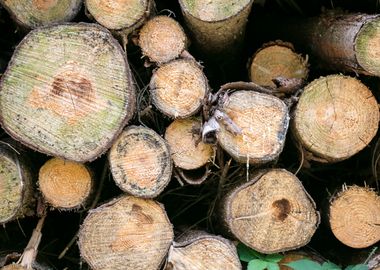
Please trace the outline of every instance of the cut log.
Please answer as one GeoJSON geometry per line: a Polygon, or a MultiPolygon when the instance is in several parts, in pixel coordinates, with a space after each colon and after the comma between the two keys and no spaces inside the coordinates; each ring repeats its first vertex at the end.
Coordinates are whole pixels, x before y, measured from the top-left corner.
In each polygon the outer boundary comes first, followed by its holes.
{"type": "Polygon", "coordinates": [[[0,224],[2,224],[25,216],[29,216],[34,214],[35,203],[33,181],[34,181],[31,169],[26,160],[23,152],[19,152],[10,144],[2,142],[0,145],[0,224]]]}
{"type": "Polygon", "coordinates": [[[166,270],[198,270],[202,269],[215,270],[225,269],[232,270],[241,270],[242,267],[237,254],[236,247],[228,240],[220,236],[213,235],[202,232],[192,232],[187,235],[185,239],[180,239],[172,244],[168,256],[166,270]]]}
{"type": "Polygon", "coordinates": [[[91,211],[84,221],[79,234],[79,248],[82,256],[93,270],[151,269],[159,269],[164,259],[173,240],[173,229],[162,205],[152,200],[138,198],[130,196],[123,196],[99,207],[91,211]]]}
{"type": "Polygon", "coordinates": [[[192,35],[195,46],[206,55],[210,54],[213,55],[224,52],[232,55],[240,49],[243,41],[248,16],[250,13],[253,0],[216,0],[212,1],[194,0],[180,0],[179,2],[187,27],[192,35]]]}
{"type": "Polygon", "coordinates": [[[106,151],[114,139],[121,131],[134,112],[135,102],[134,88],[128,63],[121,47],[107,30],[97,25],[80,23],[82,24],[68,24],[37,29],[29,33],[17,48],[6,71],[0,80],[0,113],[3,127],[11,136],[32,148],[41,152],[70,160],[81,162],[93,160],[106,151]]]}
{"type": "Polygon", "coordinates": [[[38,182],[40,190],[45,200],[53,207],[62,210],[69,210],[79,208],[85,205],[93,189],[94,185],[91,172],[86,166],[80,163],[63,160],[59,158],[53,158],[46,162],[40,169],[38,182]]]}
{"type": "Polygon", "coordinates": [[[208,83],[200,65],[195,61],[191,59],[177,59],[179,60],[174,60],[161,66],[154,72],[150,82],[150,91],[153,103],[161,112],[170,117],[175,118],[187,118],[197,113],[201,107],[204,99],[208,91],[208,83]]]}
{"type": "Polygon", "coordinates": [[[276,84],[272,81],[278,78],[294,79],[295,78],[306,81],[308,74],[308,66],[307,59],[303,58],[301,55],[296,53],[292,44],[290,43],[280,41],[276,41],[265,44],[257,51],[255,53],[250,61],[249,76],[251,81],[257,84],[264,86],[276,87],[276,84]]]}
{"type": "Polygon", "coordinates": [[[189,170],[197,169],[207,164],[214,156],[214,150],[212,146],[202,142],[199,134],[199,130],[201,126],[201,122],[197,119],[177,119],[170,124],[166,129],[165,138],[169,145],[171,152],[173,161],[176,166],[182,169],[189,170]]]}
{"type": "Polygon", "coordinates": [[[36,28],[41,26],[45,26],[58,23],[67,22],[71,21],[75,17],[79,11],[82,5],[82,0],[67,0],[63,1],[55,0],[35,0],[31,1],[17,0],[8,1],[10,0],[0,0],[0,4],[2,4],[8,11],[17,23],[26,28],[36,28]]]}
{"type": "Polygon", "coordinates": [[[298,141],[302,144],[304,148],[315,156],[316,160],[328,162],[337,162],[348,158],[356,154],[369,144],[377,132],[379,123],[379,110],[377,102],[368,88],[355,78],[339,75],[331,75],[329,76],[320,78],[307,85],[301,95],[294,113],[294,121],[292,127],[293,133],[298,141]]]}
{"type": "Polygon", "coordinates": [[[288,128],[289,122],[289,115],[288,108],[283,101],[276,97],[266,94],[250,91],[241,90],[232,93],[220,109],[241,131],[240,134],[233,133],[227,124],[220,124],[220,130],[217,134],[218,141],[221,147],[227,152],[236,160],[243,163],[260,164],[272,161],[278,158],[283,149],[288,128]]]}
{"type": "Polygon", "coordinates": [[[237,239],[246,245],[259,252],[269,254],[298,248],[307,244],[310,240],[317,228],[320,220],[319,214],[316,210],[314,202],[305,190],[296,176],[283,169],[273,169],[259,172],[251,180],[231,190],[224,198],[222,206],[222,216],[229,232],[233,234],[237,239]]]}
{"type": "Polygon", "coordinates": [[[348,187],[344,186],[342,191],[335,197],[331,199],[331,203],[329,209],[329,220],[331,229],[337,239],[347,246],[354,248],[363,248],[371,246],[380,240],[380,198],[374,191],[367,188],[355,186],[348,187]]]}
{"type": "Polygon", "coordinates": [[[186,50],[187,44],[187,38],[185,32],[178,22],[171,18],[166,16],[157,16],[144,24],[140,31],[138,43],[142,51],[143,55],[147,57],[152,62],[159,64],[167,62],[178,57],[186,50]]]}
{"type": "Polygon", "coordinates": [[[169,148],[165,140],[153,130],[148,128],[137,126],[130,126],[124,131],[115,142],[112,147],[109,154],[109,161],[112,174],[115,182],[122,190],[132,195],[139,197],[151,198],[159,195],[170,181],[172,173],[172,162],[169,148]]]}

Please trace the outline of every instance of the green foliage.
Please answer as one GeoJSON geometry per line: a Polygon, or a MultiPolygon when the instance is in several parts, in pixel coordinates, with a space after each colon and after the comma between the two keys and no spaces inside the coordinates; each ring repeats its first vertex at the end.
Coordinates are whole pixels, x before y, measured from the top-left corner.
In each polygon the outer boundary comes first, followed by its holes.
{"type": "MultiPolygon", "coordinates": [[[[312,261],[308,259],[304,259],[292,262],[291,262],[285,265],[295,270],[341,270],[343,269],[339,266],[331,262],[324,262],[322,265],[316,262],[312,261]]],[[[368,266],[367,266],[363,264],[357,264],[359,265],[354,265],[346,267],[344,270],[368,270],[368,266]]]]}

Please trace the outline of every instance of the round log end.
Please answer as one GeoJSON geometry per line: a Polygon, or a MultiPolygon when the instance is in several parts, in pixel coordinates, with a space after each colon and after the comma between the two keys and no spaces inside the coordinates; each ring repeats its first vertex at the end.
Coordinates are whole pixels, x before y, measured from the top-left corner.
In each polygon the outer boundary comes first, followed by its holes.
{"type": "Polygon", "coordinates": [[[354,248],[363,248],[371,246],[380,240],[380,198],[374,191],[364,187],[352,186],[353,187],[344,188],[331,202],[329,210],[329,219],[331,229],[337,239],[347,246],[354,248]]]}
{"type": "Polygon", "coordinates": [[[241,129],[241,134],[233,134],[223,123],[218,134],[218,141],[222,148],[226,151],[236,160],[243,163],[248,162],[254,164],[258,164],[272,161],[278,157],[282,151],[284,145],[289,123],[289,116],[288,109],[284,102],[278,98],[273,96],[252,91],[245,91],[244,90],[234,92],[229,96],[229,100],[225,104],[222,109],[237,127],[241,129]]]}
{"type": "Polygon", "coordinates": [[[45,200],[53,207],[61,209],[70,209],[77,208],[85,204],[93,188],[93,182],[91,174],[87,167],[83,164],[64,160],[59,158],[53,158],[46,162],[40,169],[38,182],[40,190],[45,200]]]}
{"type": "Polygon", "coordinates": [[[176,58],[186,49],[187,43],[187,38],[183,29],[178,22],[171,18],[166,16],[157,16],[144,24],[140,31],[139,38],[139,45],[144,55],[149,58],[150,61],[158,63],[158,64],[167,62],[176,58]]]}
{"type": "Polygon", "coordinates": [[[110,166],[113,177],[117,185],[124,191],[135,196],[142,197],[154,197],[160,194],[170,181],[172,172],[172,162],[168,145],[164,139],[151,129],[143,127],[131,126],[124,131],[115,142],[110,150],[109,157],[110,166]]]}
{"type": "Polygon", "coordinates": [[[326,77],[322,77],[314,81],[305,87],[304,91],[301,95],[294,114],[293,131],[295,136],[305,148],[316,156],[330,162],[340,161],[348,158],[356,154],[369,144],[377,132],[379,123],[379,110],[377,102],[369,89],[357,79],[340,75],[331,75],[326,77]]]}
{"type": "Polygon", "coordinates": [[[166,255],[173,239],[173,229],[163,208],[160,204],[152,200],[142,199],[130,196],[123,196],[97,208],[91,211],[84,221],[79,234],[79,248],[82,256],[92,269],[97,270],[147,269],[158,269],[166,255]]]}
{"type": "Polygon", "coordinates": [[[304,189],[301,183],[296,176],[285,170],[279,169],[274,169],[260,173],[252,180],[238,187],[230,192],[225,199],[224,204],[224,216],[226,224],[231,233],[244,244],[260,252],[269,254],[298,248],[307,244],[310,240],[319,225],[319,214],[316,210],[314,202],[304,189]]]}
{"type": "Polygon", "coordinates": [[[161,112],[170,117],[175,118],[185,118],[193,115],[198,112],[207,93],[208,89],[208,82],[199,64],[193,60],[187,59],[180,59],[178,60],[174,60],[159,67],[154,73],[150,82],[150,91],[153,103],[161,112]]]}
{"type": "Polygon", "coordinates": [[[308,73],[308,68],[306,60],[300,55],[296,53],[291,45],[286,43],[275,42],[272,44],[264,45],[264,47],[257,51],[252,58],[249,71],[249,74],[251,81],[263,86],[277,87],[272,80],[279,77],[288,78],[294,78],[306,80],[308,73]]]}
{"type": "Polygon", "coordinates": [[[205,144],[202,141],[199,135],[199,130],[201,126],[201,122],[196,119],[177,119],[169,125],[166,130],[165,137],[169,145],[175,166],[187,170],[192,170],[197,169],[207,164],[214,156],[214,150],[211,145],[205,144]]]}
{"type": "Polygon", "coordinates": [[[19,264],[11,264],[7,265],[1,268],[1,270],[27,270],[27,268],[22,266],[19,264]]]}

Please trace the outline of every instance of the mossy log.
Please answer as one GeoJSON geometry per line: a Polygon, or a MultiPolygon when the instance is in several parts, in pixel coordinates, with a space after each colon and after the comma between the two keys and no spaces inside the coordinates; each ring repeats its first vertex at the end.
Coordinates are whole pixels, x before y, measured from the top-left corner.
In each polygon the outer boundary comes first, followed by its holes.
{"type": "Polygon", "coordinates": [[[49,160],[40,168],[38,180],[39,189],[45,200],[48,203],[53,207],[62,210],[69,210],[79,208],[86,204],[94,187],[94,183],[91,171],[83,164],[75,162],[63,160],[59,158],[54,158],[49,160]]]}
{"type": "Polygon", "coordinates": [[[238,186],[232,190],[224,197],[222,205],[222,216],[227,230],[241,242],[255,250],[267,254],[296,249],[305,245],[308,243],[319,225],[320,219],[319,214],[316,210],[315,203],[306,191],[297,177],[291,173],[283,169],[269,169],[271,170],[260,171],[248,181],[238,186]]]}
{"type": "Polygon", "coordinates": [[[27,35],[16,49],[8,67],[0,81],[0,111],[2,126],[10,135],[33,149],[48,154],[79,162],[91,161],[106,151],[133,114],[135,106],[135,94],[129,66],[124,52],[118,42],[114,39],[109,31],[100,26],[93,24],[66,24],[37,29],[32,31],[27,35]]]}
{"type": "Polygon", "coordinates": [[[125,195],[90,211],[81,228],[79,235],[79,248],[82,256],[93,270],[151,269],[159,269],[166,255],[173,240],[173,229],[162,205],[152,200],[144,199],[125,195]]]}
{"type": "Polygon", "coordinates": [[[195,46],[206,56],[214,55],[224,53],[231,55],[239,51],[243,42],[248,15],[249,15],[254,0],[215,0],[211,1],[195,0],[181,0],[179,1],[186,25],[192,35],[195,46]]]}
{"type": "Polygon", "coordinates": [[[167,142],[153,130],[145,127],[135,126],[130,126],[122,132],[111,148],[109,155],[109,162],[113,178],[118,186],[124,191],[132,195],[139,197],[152,198],[160,194],[170,181],[172,173],[172,162],[169,148],[167,142]]]}
{"type": "Polygon", "coordinates": [[[264,86],[277,87],[273,80],[278,78],[293,79],[300,79],[306,82],[308,75],[308,66],[307,59],[296,53],[292,44],[290,43],[279,41],[274,41],[263,45],[259,50],[257,50],[250,60],[249,67],[249,76],[251,81],[259,85],[264,86]]]}
{"type": "Polygon", "coordinates": [[[82,0],[27,0],[0,0],[0,2],[4,7],[11,15],[17,23],[24,27],[28,29],[33,28],[71,21],[75,17],[79,11],[82,5],[82,0]]]}
{"type": "Polygon", "coordinates": [[[379,123],[379,112],[378,103],[368,88],[358,80],[354,78],[340,75],[329,75],[315,80],[305,87],[294,112],[294,120],[292,126],[292,130],[295,137],[307,151],[311,152],[315,160],[326,162],[337,162],[348,158],[356,154],[369,144],[377,132],[379,123]]]}
{"type": "Polygon", "coordinates": [[[228,240],[220,236],[213,235],[198,231],[188,233],[184,239],[179,239],[173,243],[168,255],[166,270],[198,270],[202,269],[215,270],[225,269],[232,270],[241,270],[242,267],[237,254],[236,247],[228,240]]]}
{"type": "Polygon", "coordinates": [[[0,224],[2,224],[26,216],[33,215],[35,211],[34,184],[33,174],[30,165],[25,157],[26,153],[17,150],[10,144],[2,142],[0,145],[0,224]]]}
{"type": "Polygon", "coordinates": [[[353,248],[363,248],[368,247],[376,243],[380,240],[380,198],[376,193],[376,192],[368,188],[355,186],[348,187],[344,186],[342,191],[332,198],[331,199],[329,210],[329,221],[331,229],[336,238],[344,244],[353,248]]]}
{"type": "Polygon", "coordinates": [[[186,118],[195,114],[200,110],[203,101],[208,91],[208,82],[203,72],[201,67],[195,60],[186,58],[188,59],[177,59],[164,64],[154,71],[149,86],[153,104],[164,114],[172,118],[186,118]]]}

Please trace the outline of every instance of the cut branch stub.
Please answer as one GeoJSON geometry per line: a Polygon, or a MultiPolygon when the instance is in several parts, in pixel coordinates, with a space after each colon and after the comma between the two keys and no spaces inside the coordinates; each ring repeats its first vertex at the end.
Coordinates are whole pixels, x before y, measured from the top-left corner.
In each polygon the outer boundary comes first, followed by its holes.
{"type": "Polygon", "coordinates": [[[158,269],[163,261],[173,240],[173,229],[162,205],[152,200],[138,198],[130,196],[123,196],[99,207],[91,211],[84,221],[79,234],[79,248],[82,256],[93,270],[151,269],[158,269]]]}
{"type": "Polygon", "coordinates": [[[82,0],[35,0],[31,1],[19,0],[14,0],[10,1],[6,0],[0,0],[0,2],[10,13],[17,23],[27,28],[35,28],[52,24],[57,23],[67,22],[72,20],[76,16],[80,9],[82,5],[82,0]]]}
{"type": "Polygon", "coordinates": [[[284,145],[289,123],[289,113],[286,104],[278,98],[273,96],[252,91],[247,91],[243,90],[234,92],[229,96],[227,102],[219,109],[224,112],[241,131],[241,134],[235,134],[229,130],[227,126],[222,122],[220,126],[220,130],[217,134],[218,141],[222,148],[238,161],[244,163],[248,162],[254,164],[259,164],[275,160],[281,153],[284,145]]]}
{"type": "Polygon", "coordinates": [[[331,75],[329,76],[320,78],[307,85],[301,95],[294,113],[294,121],[292,126],[292,130],[295,136],[304,147],[315,156],[328,162],[334,162],[346,159],[356,154],[369,144],[377,132],[379,123],[379,110],[377,102],[369,89],[357,79],[340,75],[331,75]]]}
{"type": "Polygon", "coordinates": [[[142,197],[154,197],[160,194],[170,181],[172,173],[172,162],[168,145],[162,137],[152,130],[148,128],[136,126],[132,126],[123,131],[110,150],[109,157],[110,167],[114,179],[117,185],[124,191],[135,196],[142,197]]]}
{"type": "Polygon", "coordinates": [[[183,29],[179,23],[170,17],[164,16],[157,16],[144,24],[140,31],[138,42],[144,56],[148,57],[151,62],[154,62],[159,64],[167,62],[178,57],[186,50],[187,44],[187,38],[183,29]]]}
{"type": "Polygon", "coordinates": [[[106,29],[94,24],[82,24],[68,24],[37,29],[29,33],[17,48],[6,71],[0,80],[0,112],[3,127],[11,136],[34,149],[44,153],[80,162],[91,161],[106,151],[116,137],[133,114],[135,105],[135,95],[129,67],[124,53],[118,43],[106,29]]]}
{"type": "Polygon", "coordinates": [[[319,225],[319,214],[316,210],[314,201],[307,193],[296,176],[285,170],[281,169],[274,169],[260,172],[250,181],[239,186],[226,195],[223,202],[223,217],[228,230],[240,241],[253,249],[263,253],[274,253],[298,248],[307,244],[310,240],[319,225]]]}
{"type": "Polygon", "coordinates": [[[329,209],[329,220],[332,231],[337,239],[347,246],[354,248],[363,248],[371,246],[380,240],[380,198],[374,191],[364,187],[352,186],[353,187],[344,188],[336,197],[332,199],[329,209]]]}
{"type": "Polygon", "coordinates": [[[84,164],[68,161],[66,161],[59,158],[53,158],[46,162],[40,169],[38,182],[40,190],[45,200],[53,207],[63,210],[68,210],[78,208],[84,205],[88,199],[94,186],[92,175],[88,168],[84,164]]]}
{"type": "Polygon", "coordinates": [[[210,161],[211,161],[214,155],[214,150],[212,146],[202,142],[199,133],[201,122],[196,119],[177,119],[168,126],[166,130],[165,137],[169,145],[175,166],[187,170],[192,170],[197,169],[205,165],[210,161]]]}
{"type": "Polygon", "coordinates": [[[30,168],[23,158],[22,154],[16,152],[12,146],[2,143],[0,146],[0,224],[5,223],[24,216],[34,214],[34,208],[35,204],[32,175],[30,168]]]}
{"type": "Polygon", "coordinates": [[[215,0],[211,1],[197,0],[180,0],[179,2],[187,27],[193,36],[195,45],[206,55],[209,54],[215,55],[225,51],[229,54],[234,54],[240,47],[243,40],[248,16],[250,13],[253,0],[215,0]]]}
{"type": "Polygon", "coordinates": [[[154,72],[150,82],[150,91],[153,103],[161,112],[170,117],[175,118],[185,118],[193,115],[198,112],[208,91],[208,82],[199,64],[191,59],[177,59],[179,60],[174,60],[161,66],[154,72]]]}
{"type": "Polygon", "coordinates": [[[254,54],[251,61],[249,71],[249,76],[252,82],[264,86],[277,87],[273,80],[279,77],[290,79],[296,78],[301,79],[306,81],[308,74],[308,67],[307,60],[295,52],[292,44],[278,41],[266,44],[254,54]]]}
{"type": "Polygon", "coordinates": [[[205,233],[199,234],[198,232],[187,236],[185,240],[181,240],[173,243],[168,255],[168,260],[166,270],[196,270],[200,269],[217,270],[223,269],[234,270],[241,270],[242,268],[237,254],[236,247],[228,240],[222,237],[205,233]]]}

